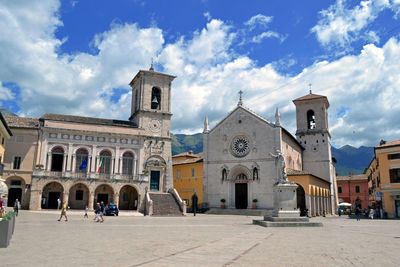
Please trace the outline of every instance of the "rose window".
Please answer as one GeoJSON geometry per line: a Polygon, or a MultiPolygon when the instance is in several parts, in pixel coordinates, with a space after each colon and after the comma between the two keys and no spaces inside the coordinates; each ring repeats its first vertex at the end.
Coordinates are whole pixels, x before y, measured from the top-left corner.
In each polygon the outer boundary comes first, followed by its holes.
{"type": "Polygon", "coordinates": [[[249,153],[250,149],[250,144],[249,139],[245,136],[239,136],[235,138],[234,138],[231,144],[231,150],[233,155],[237,157],[243,157],[247,155],[249,153]]]}

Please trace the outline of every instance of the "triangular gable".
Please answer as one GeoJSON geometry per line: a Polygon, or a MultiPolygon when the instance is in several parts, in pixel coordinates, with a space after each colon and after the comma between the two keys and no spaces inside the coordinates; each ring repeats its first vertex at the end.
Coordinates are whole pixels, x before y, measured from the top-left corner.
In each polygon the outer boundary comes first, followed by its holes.
{"type": "Polygon", "coordinates": [[[266,124],[272,127],[277,127],[276,125],[270,122],[266,119],[262,117],[254,112],[247,108],[242,105],[238,105],[234,110],[230,112],[227,116],[218,123],[209,131],[210,133],[220,126],[220,125],[230,117],[236,112],[239,110],[242,110],[266,124]]]}

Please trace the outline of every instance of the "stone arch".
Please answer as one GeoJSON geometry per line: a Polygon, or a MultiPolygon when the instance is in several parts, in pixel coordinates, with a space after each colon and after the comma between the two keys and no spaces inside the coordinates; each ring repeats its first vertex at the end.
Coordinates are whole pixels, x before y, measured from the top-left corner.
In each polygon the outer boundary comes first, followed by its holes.
{"type": "Polygon", "coordinates": [[[63,150],[65,154],[65,151],[68,151],[68,149],[66,145],[64,144],[60,144],[58,143],[56,144],[49,145],[48,149],[48,153],[51,153],[52,152],[54,148],[59,147],[61,147],[63,150]]]}
{"type": "Polygon", "coordinates": [[[61,204],[64,200],[64,187],[60,182],[56,181],[53,180],[46,183],[42,188],[42,203],[41,201],[42,208],[47,209],[57,209],[58,207],[58,199],[60,199],[61,204]]]}
{"type": "Polygon", "coordinates": [[[239,176],[243,174],[247,177],[246,181],[247,180],[251,179],[252,175],[252,172],[245,166],[240,164],[233,167],[228,176],[228,180],[233,181],[235,181],[238,177],[239,176]]]}
{"type": "Polygon", "coordinates": [[[115,152],[113,148],[109,147],[99,147],[98,149],[97,156],[100,156],[101,152],[106,151],[107,151],[112,154],[110,155],[113,157],[115,157],[115,152]]]}
{"type": "Polygon", "coordinates": [[[18,199],[20,203],[23,203],[24,191],[26,184],[25,180],[22,177],[18,176],[11,176],[6,179],[6,183],[8,187],[8,195],[7,206],[9,207],[13,207],[15,203],[16,199],[18,199]]]}
{"type": "Polygon", "coordinates": [[[161,108],[161,96],[162,92],[160,88],[158,87],[154,87],[152,88],[151,101],[151,109],[156,109],[160,110],[161,108]]]}
{"type": "Polygon", "coordinates": [[[163,157],[156,155],[152,155],[146,160],[144,168],[145,168],[146,170],[149,165],[156,166],[160,166],[165,167],[167,166],[166,162],[163,157]]]}
{"type": "Polygon", "coordinates": [[[113,203],[115,202],[114,198],[115,194],[114,188],[111,185],[107,184],[101,184],[96,187],[94,195],[94,204],[95,206],[97,202],[101,203],[99,202],[103,201],[105,205],[109,203],[113,203]]]}
{"type": "Polygon", "coordinates": [[[316,127],[316,125],[315,112],[311,109],[307,111],[307,125],[308,129],[315,129],[316,127]]]}
{"type": "Polygon", "coordinates": [[[63,171],[63,167],[65,163],[64,160],[64,156],[66,152],[66,150],[63,146],[59,145],[55,145],[51,150],[51,171],[58,172],[59,172],[63,171]]]}
{"type": "Polygon", "coordinates": [[[302,216],[306,216],[306,207],[305,192],[304,188],[299,184],[297,184],[298,186],[296,190],[297,203],[297,207],[300,211],[300,215],[302,216]]]}
{"type": "Polygon", "coordinates": [[[96,166],[97,166],[102,162],[99,173],[102,174],[110,175],[112,171],[112,164],[113,152],[112,152],[108,149],[102,149],[99,153],[99,161],[96,166]]]}
{"type": "Polygon", "coordinates": [[[68,205],[69,205],[71,209],[83,209],[87,206],[89,205],[89,201],[90,193],[88,186],[84,183],[83,182],[79,182],[72,185],[69,190],[69,198],[68,205]]]}
{"type": "Polygon", "coordinates": [[[127,148],[129,149],[124,149],[120,150],[120,155],[118,156],[122,157],[126,152],[129,152],[133,154],[134,159],[137,159],[137,152],[136,154],[135,150],[131,149],[127,148]]]}
{"type": "Polygon", "coordinates": [[[138,190],[135,186],[131,185],[125,185],[123,186],[122,186],[119,192],[119,209],[122,210],[137,210],[139,202],[139,195],[138,190]]]}
{"type": "Polygon", "coordinates": [[[90,152],[86,147],[79,147],[79,148],[75,150],[74,154],[75,158],[75,169],[74,171],[78,173],[86,173],[87,171],[89,158],[90,152]]]}
{"type": "Polygon", "coordinates": [[[135,154],[130,151],[125,151],[122,155],[122,175],[133,175],[134,166],[135,154]]]}
{"type": "Polygon", "coordinates": [[[91,148],[88,146],[84,145],[80,145],[76,147],[74,147],[73,152],[73,154],[76,154],[77,151],[81,149],[86,149],[90,155],[91,153],[91,148]]]}

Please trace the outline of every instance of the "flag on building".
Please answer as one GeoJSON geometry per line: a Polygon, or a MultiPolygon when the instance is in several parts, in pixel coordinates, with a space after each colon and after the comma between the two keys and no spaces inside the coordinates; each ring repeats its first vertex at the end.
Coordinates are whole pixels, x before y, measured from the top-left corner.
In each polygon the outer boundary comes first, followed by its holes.
{"type": "Polygon", "coordinates": [[[88,157],[87,156],[81,164],[79,168],[79,170],[82,170],[87,168],[88,161],[88,157]]]}
{"type": "Polygon", "coordinates": [[[101,156],[99,165],[98,167],[97,172],[98,174],[100,172],[100,168],[101,168],[103,162],[103,158],[101,156]]]}

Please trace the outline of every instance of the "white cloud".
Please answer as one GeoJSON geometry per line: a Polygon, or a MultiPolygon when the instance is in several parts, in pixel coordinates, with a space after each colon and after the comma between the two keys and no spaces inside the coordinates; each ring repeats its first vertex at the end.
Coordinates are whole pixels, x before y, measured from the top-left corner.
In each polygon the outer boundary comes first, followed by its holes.
{"type": "Polygon", "coordinates": [[[319,20],[317,25],[310,30],[315,33],[319,42],[323,45],[338,45],[341,47],[345,47],[349,44],[363,35],[362,29],[363,30],[378,17],[379,13],[388,8],[395,8],[396,5],[388,0],[368,0],[360,1],[360,4],[351,9],[347,8],[348,0],[337,0],[335,4],[332,5],[327,9],[320,12],[321,19],[319,20]]]}
{"type": "Polygon", "coordinates": [[[281,36],[279,33],[271,31],[267,31],[255,36],[253,36],[252,41],[252,42],[256,43],[260,43],[266,38],[271,38],[271,37],[275,38],[280,39],[281,43],[282,42],[287,38],[285,36],[281,36]]]}
{"type": "MultiPolygon", "coordinates": [[[[231,45],[238,34],[233,27],[220,20],[210,19],[203,29],[194,32],[192,37],[181,36],[175,42],[165,43],[163,31],[159,27],[141,28],[135,24],[112,24],[110,29],[95,36],[92,45],[98,53],[94,55],[85,53],[67,54],[56,54],[62,41],[55,38],[54,31],[63,24],[58,17],[59,2],[49,1],[28,1],[23,5],[10,1],[0,7],[0,82],[15,82],[20,88],[21,93],[15,97],[23,115],[38,117],[48,112],[121,119],[127,119],[130,114],[131,91],[127,85],[139,69],[148,68],[152,57],[156,58],[156,70],[178,76],[172,84],[173,131],[188,132],[198,131],[203,125],[204,115],[208,116],[213,126],[237,105],[238,91],[244,90],[244,104],[273,122],[276,106],[280,108],[283,125],[293,133],[295,129],[295,108],[291,100],[308,93],[308,83],[312,82],[314,93],[327,95],[331,104],[329,116],[332,136],[335,144],[374,145],[381,139],[391,140],[398,139],[400,121],[398,99],[400,92],[400,42],[394,37],[380,47],[373,44],[366,45],[358,55],[346,56],[334,61],[318,61],[293,77],[282,75],[276,70],[277,62],[259,66],[252,58],[237,53],[231,45]],[[118,99],[112,99],[115,88],[123,91],[118,99]],[[41,16],[23,16],[34,10],[41,16]],[[342,109],[347,111],[340,116],[335,115],[342,109]],[[159,63],[165,68],[157,69],[159,63]]],[[[9,89],[0,85],[0,94],[13,97],[9,89]]]]}
{"type": "Polygon", "coordinates": [[[10,89],[3,86],[2,82],[0,82],[0,100],[10,100],[14,99],[14,96],[10,89]]]}
{"type": "Polygon", "coordinates": [[[266,28],[268,24],[272,21],[273,17],[271,16],[267,16],[260,14],[258,14],[252,17],[247,21],[244,24],[250,28],[251,30],[255,28],[256,26],[260,26],[266,28]]]}

